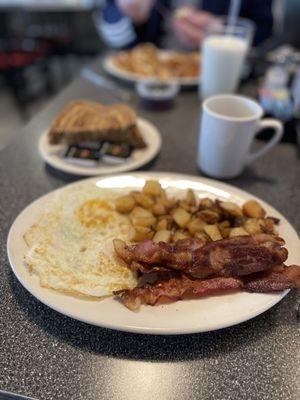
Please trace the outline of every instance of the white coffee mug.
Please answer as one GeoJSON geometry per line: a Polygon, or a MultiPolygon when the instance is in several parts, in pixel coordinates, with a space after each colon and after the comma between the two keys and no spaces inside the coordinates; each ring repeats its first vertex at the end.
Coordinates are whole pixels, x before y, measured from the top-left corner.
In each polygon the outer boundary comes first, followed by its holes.
{"type": "Polygon", "coordinates": [[[273,119],[261,119],[263,115],[263,110],[259,104],[251,99],[246,97],[233,95],[218,95],[210,97],[204,101],[202,106],[203,110],[199,139],[198,162],[199,168],[207,175],[218,178],[232,178],[241,174],[245,166],[264,154],[280,141],[283,134],[283,127],[280,121],[273,119]],[[272,128],[276,131],[270,141],[257,151],[250,153],[250,147],[256,134],[264,128],[272,128]]]}

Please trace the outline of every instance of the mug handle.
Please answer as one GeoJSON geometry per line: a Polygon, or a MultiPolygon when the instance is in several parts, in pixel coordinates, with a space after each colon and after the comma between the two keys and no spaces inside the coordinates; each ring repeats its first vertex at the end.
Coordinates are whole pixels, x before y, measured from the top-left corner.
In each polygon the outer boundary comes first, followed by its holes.
{"type": "Polygon", "coordinates": [[[256,133],[256,134],[261,130],[267,128],[272,128],[276,131],[275,132],[273,136],[268,142],[266,145],[265,145],[260,149],[255,152],[248,154],[246,162],[248,164],[250,163],[267,152],[274,146],[279,142],[283,135],[283,126],[281,122],[275,119],[264,119],[258,122],[258,127],[256,133]]]}

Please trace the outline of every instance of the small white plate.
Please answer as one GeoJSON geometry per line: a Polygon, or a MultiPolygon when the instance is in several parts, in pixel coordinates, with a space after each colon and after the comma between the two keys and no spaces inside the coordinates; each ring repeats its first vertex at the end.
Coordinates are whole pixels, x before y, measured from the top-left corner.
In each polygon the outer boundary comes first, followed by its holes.
{"type": "Polygon", "coordinates": [[[159,132],[155,126],[145,119],[139,118],[137,122],[140,132],[147,146],[145,149],[135,149],[132,153],[131,157],[127,162],[120,164],[115,164],[99,163],[99,165],[90,167],[69,163],[63,156],[63,155],[67,149],[67,145],[53,145],[48,142],[48,131],[44,132],[40,138],[38,147],[43,160],[48,164],[57,169],[73,175],[86,176],[95,176],[120,173],[137,169],[151,161],[158,153],[161,147],[161,137],[159,132]]]}
{"type": "MultiPolygon", "coordinates": [[[[103,63],[103,67],[105,71],[116,78],[132,83],[136,83],[142,81],[152,80],[156,77],[148,77],[144,76],[134,73],[129,72],[120,68],[115,64],[113,59],[115,55],[110,55],[104,59],[103,63]]],[[[174,83],[183,86],[193,87],[198,86],[199,82],[199,77],[180,77],[178,78],[167,78],[163,79],[164,82],[169,83],[174,83]]],[[[161,57],[170,57],[173,51],[162,50],[160,53],[161,57]]]]}
{"type": "MultiPolygon", "coordinates": [[[[48,306],[63,314],[84,322],[98,326],[125,331],[150,334],[183,334],[209,331],[223,328],[234,325],[252,318],[267,310],[277,303],[286,295],[288,291],[272,294],[261,294],[242,292],[231,294],[207,297],[202,299],[181,301],[167,305],[152,306],[143,306],[138,313],[130,311],[112,297],[101,301],[82,300],[41,287],[36,277],[30,274],[24,265],[23,260],[27,248],[22,236],[45,210],[46,204],[54,195],[55,191],[40,198],[27,207],[17,218],[13,224],[9,233],[7,247],[9,260],[15,274],[24,287],[34,296],[48,306]]],[[[156,173],[139,173],[102,178],[93,178],[71,185],[96,185],[99,189],[110,188],[122,192],[142,188],[146,179],[159,179],[164,188],[168,188],[169,193],[176,195],[189,188],[193,189],[198,195],[203,196],[233,201],[240,204],[255,197],[248,193],[223,183],[207,179],[178,174],[156,173]]],[[[280,218],[279,232],[286,241],[286,245],[289,251],[289,256],[287,264],[299,264],[299,239],[297,233],[285,218],[270,205],[258,199],[269,215],[280,218]]]]}

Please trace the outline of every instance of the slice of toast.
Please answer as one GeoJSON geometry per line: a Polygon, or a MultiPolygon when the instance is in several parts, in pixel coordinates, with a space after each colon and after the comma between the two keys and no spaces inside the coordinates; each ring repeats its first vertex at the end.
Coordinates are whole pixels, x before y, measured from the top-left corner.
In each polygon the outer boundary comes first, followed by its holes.
{"type": "Polygon", "coordinates": [[[135,113],[129,106],[121,104],[116,104],[107,106],[94,102],[83,100],[69,102],[54,121],[49,131],[49,142],[52,144],[65,143],[69,145],[84,141],[101,141],[106,140],[112,142],[126,143],[136,148],[144,148],[146,145],[137,127],[137,117],[135,113]]]}

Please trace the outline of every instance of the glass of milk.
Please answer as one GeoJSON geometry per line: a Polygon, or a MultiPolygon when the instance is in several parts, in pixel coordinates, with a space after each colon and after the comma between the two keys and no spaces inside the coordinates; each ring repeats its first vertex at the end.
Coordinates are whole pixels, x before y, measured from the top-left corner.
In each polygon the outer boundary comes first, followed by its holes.
{"type": "Polygon", "coordinates": [[[202,57],[201,55],[202,64],[200,80],[200,93],[202,100],[211,95],[233,93],[236,91],[242,71],[247,52],[251,45],[253,36],[254,26],[252,22],[247,20],[239,19],[235,25],[228,26],[226,22],[211,26],[206,30],[204,39],[202,43],[202,57]]]}

